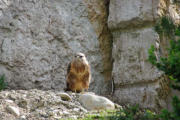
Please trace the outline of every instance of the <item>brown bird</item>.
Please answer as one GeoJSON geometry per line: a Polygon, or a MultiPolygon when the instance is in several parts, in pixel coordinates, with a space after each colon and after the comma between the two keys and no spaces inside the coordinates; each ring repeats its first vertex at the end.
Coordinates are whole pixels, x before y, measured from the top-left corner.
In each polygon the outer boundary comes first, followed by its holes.
{"type": "Polygon", "coordinates": [[[73,60],[69,63],[67,71],[66,82],[67,88],[64,90],[68,91],[79,92],[85,92],[83,91],[88,90],[90,82],[91,76],[90,66],[84,54],[82,53],[76,53],[73,60]]]}

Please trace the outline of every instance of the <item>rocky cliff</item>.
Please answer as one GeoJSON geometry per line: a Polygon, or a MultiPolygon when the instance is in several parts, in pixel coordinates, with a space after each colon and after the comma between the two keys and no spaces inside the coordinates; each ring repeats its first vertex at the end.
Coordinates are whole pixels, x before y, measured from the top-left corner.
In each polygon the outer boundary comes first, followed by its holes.
{"type": "Polygon", "coordinates": [[[102,86],[103,79],[103,68],[102,55],[100,51],[98,37],[95,32],[88,18],[88,12],[86,7],[82,0],[69,0],[71,1],[63,0],[61,1],[57,0],[53,1],[45,0],[14,0],[10,1],[1,1],[0,20],[0,44],[1,48],[0,55],[0,69],[1,73],[5,73],[7,82],[9,87],[13,89],[30,89],[34,88],[43,89],[55,89],[62,90],[65,86],[65,78],[67,66],[73,56],[73,53],[78,52],[82,52],[86,54],[91,66],[92,72],[92,84],[90,89],[97,92],[100,92],[99,86],[102,86]]]}
{"type": "MultiPolygon", "coordinates": [[[[134,104],[139,103],[141,107],[156,108],[166,107],[166,100],[169,93],[168,83],[166,77],[159,71],[150,64],[147,60],[148,55],[147,52],[151,44],[155,44],[159,39],[159,35],[154,31],[153,27],[158,19],[159,15],[168,14],[172,16],[177,23],[179,20],[179,7],[166,0],[81,0],[56,0],[52,1],[48,0],[4,0],[0,2],[0,74],[6,74],[6,81],[10,89],[29,89],[36,88],[50,90],[48,89],[62,90],[65,86],[65,78],[67,66],[73,56],[73,52],[81,52],[85,53],[91,66],[92,74],[92,81],[90,87],[90,91],[93,91],[99,94],[111,94],[111,99],[112,99],[121,104],[125,104],[129,103],[134,104]]],[[[167,45],[160,42],[162,47],[167,45]]]]}

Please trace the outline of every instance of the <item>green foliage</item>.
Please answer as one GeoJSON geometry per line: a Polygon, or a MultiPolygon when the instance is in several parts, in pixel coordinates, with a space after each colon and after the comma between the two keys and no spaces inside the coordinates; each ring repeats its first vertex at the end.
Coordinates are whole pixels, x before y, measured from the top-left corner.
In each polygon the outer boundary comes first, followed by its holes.
{"type": "Polygon", "coordinates": [[[176,27],[171,19],[165,16],[164,16],[156,23],[155,27],[155,31],[159,34],[161,35],[163,33],[170,37],[172,36],[174,32],[176,27]]]}
{"type": "Polygon", "coordinates": [[[160,112],[162,113],[158,116],[163,120],[172,120],[172,118],[171,114],[168,110],[164,109],[160,112]]]}
{"type": "Polygon", "coordinates": [[[175,32],[176,37],[177,36],[180,36],[180,26],[178,26],[175,32]]]}
{"type": "Polygon", "coordinates": [[[0,78],[0,91],[4,89],[5,89],[6,85],[5,80],[5,75],[1,75],[0,78]]]}
{"type": "Polygon", "coordinates": [[[169,76],[171,80],[173,80],[175,84],[171,85],[174,87],[172,88],[179,89],[180,91],[180,86],[176,83],[180,83],[180,38],[179,40],[175,40],[175,36],[180,37],[180,26],[178,27],[173,24],[172,20],[166,17],[162,17],[161,21],[159,21],[155,27],[156,32],[158,32],[160,34],[164,33],[166,35],[172,39],[171,41],[170,39],[170,48],[168,50],[168,56],[166,57],[161,57],[159,61],[157,59],[155,55],[155,47],[152,45],[150,49],[148,51],[149,56],[148,59],[150,63],[156,66],[159,70],[164,71],[165,74],[169,76]]]}
{"type": "Polygon", "coordinates": [[[79,118],[78,120],[111,120],[109,118],[110,116],[114,116],[115,112],[116,111],[110,110],[106,110],[104,111],[100,111],[98,114],[98,112],[94,114],[92,114],[92,113],[87,115],[83,118],[79,118]]]}
{"type": "Polygon", "coordinates": [[[148,110],[143,111],[140,109],[138,105],[134,106],[129,106],[126,108],[122,110],[115,112],[117,113],[113,116],[111,116],[109,120],[156,120],[158,117],[155,113],[147,109],[148,110]]]}
{"type": "Polygon", "coordinates": [[[172,102],[173,108],[173,118],[174,118],[178,120],[180,120],[180,101],[178,97],[176,96],[174,96],[173,99],[173,104],[172,102]]]}
{"type": "Polygon", "coordinates": [[[176,95],[175,97],[174,95],[172,104],[173,106],[173,110],[174,111],[170,112],[167,110],[166,109],[162,110],[161,114],[158,116],[162,119],[160,120],[180,120],[180,101],[176,95]]]}
{"type": "Polygon", "coordinates": [[[157,59],[155,55],[155,48],[152,44],[150,48],[148,51],[148,55],[149,55],[148,59],[150,62],[151,63],[154,65],[158,64],[157,63],[157,59]]]}
{"type": "MultiPolygon", "coordinates": [[[[172,81],[173,80],[176,83],[180,82],[180,40],[176,41],[172,41],[174,40],[170,41],[170,47],[168,51],[168,56],[166,57],[161,57],[159,61],[158,62],[155,55],[155,51],[154,46],[150,46],[152,47],[150,48],[148,54],[149,52],[149,59],[148,57],[149,62],[156,66],[159,70],[164,71],[164,73],[170,77],[172,81]]],[[[179,90],[180,86],[177,85],[179,84],[174,84],[173,87],[179,90]]]]}
{"type": "MultiPolygon", "coordinates": [[[[157,60],[155,54],[155,47],[153,46],[148,50],[149,56],[149,58],[148,59],[150,63],[155,66],[160,70],[164,72],[165,74],[169,76],[170,80],[173,81],[172,87],[175,89],[180,90],[180,39],[178,40],[174,39],[177,37],[180,37],[180,26],[175,26],[171,20],[166,17],[163,17],[160,22],[159,21],[155,27],[156,32],[160,34],[159,35],[163,34],[170,38],[171,39],[170,43],[170,47],[168,50],[168,55],[165,57],[161,57],[160,60],[157,60]]],[[[172,106],[173,104],[173,111],[171,112],[167,111],[169,110],[164,109],[159,116],[160,119],[163,120],[180,120],[180,101],[178,97],[176,95],[173,99],[172,106]]]]}
{"type": "Polygon", "coordinates": [[[134,106],[127,106],[126,108],[117,110],[115,111],[104,111],[97,115],[89,115],[84,118],[78,120],[158,120],[158,115],[157,115],[153,112],[149,110],[143,111],[140,109],[138,105],[134,106]]]}

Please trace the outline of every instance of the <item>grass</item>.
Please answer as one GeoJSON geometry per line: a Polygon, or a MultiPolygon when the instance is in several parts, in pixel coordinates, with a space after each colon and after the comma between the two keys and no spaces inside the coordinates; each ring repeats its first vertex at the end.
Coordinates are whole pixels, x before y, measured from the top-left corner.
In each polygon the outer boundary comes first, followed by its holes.
{"type": "MultiPolygon", "coordinates": [[[[134,106],[128,106],[123,109],[111,110],[106,110],[94,113],[92,113],[85,115],[85,117],[77,119],[78,120],[159,120],[159,115],[158,115],[155,113],[147,109],[143,109],[145,110],[140,109],[138,105],[134,106]]],[[[67,119],[70,120],[74,120],[72,119],[67,119]]]]}

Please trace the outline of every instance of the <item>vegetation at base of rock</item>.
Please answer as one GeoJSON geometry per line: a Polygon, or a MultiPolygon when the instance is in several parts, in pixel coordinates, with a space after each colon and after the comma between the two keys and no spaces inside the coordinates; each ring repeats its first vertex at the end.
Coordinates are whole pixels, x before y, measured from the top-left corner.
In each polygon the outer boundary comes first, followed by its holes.
{"type": "Polygon", "coordinates": [[[6,85],[5,80],[5,75],[1,75],[0,78],[0,91],[4,89],[5,89],[6,85]]]}
{"type": "MultiPolygon", "coordinates": [[[[155,52],[157,52],[155,48],[156,47],[152,45],[148,52],[149,53],[149,57],[148,59],[151,64],[155,66],[160,70],[164,72],[169,78],[171,81],[171,87],[180,91],[180,27],[173,24],[172,20],[167,17],[162,17],[160,21],[159,20],[155,28],[156,31],[160,36],[163,35],[170,39],[170,46],[168,49],[168,55],[164,57],[160,57],[158,60],[156,57],[155,52]],[[177,39],[178,37],[179,39],[177,39]]],[[[173,110],[174,111],[170,112],[167,110],[162,110],[162,114],[161,112],[160,117],[162,120],[179,120],[180,118],[180,101],[178,97],[174,95],[172,104],[173,108],[173,110]]]]}
{"type": "Polygon", "coordinates": [[[176,95],[175,97],[174,95],[172,104],[173,108],[173,110],[174,111],[170,112],[167,110],[166,109],[162,110],[161,115],[160,113],[160,118],[163,120],[180,120],[180,101],[176,95]]]}
{"type": "Polygon", "coordinates": [[[158,116],[154,113],[156,112],[151,112],[153,111],[147,109],[145,110],[140,109],[138,105],[134,106],[129,106],[124,109],[116,111],[114,116],[110,116],[109,119],[110,120],[154,120],[158,118],[158,116]]]}
{"type": "Polygon", "coordinates": [[[80,120],[159,120],[159,115],[155,114],[155,112],[153,112],[147,109],[145,110],[139,109],[141,108],[137,105],[135,106],[128,106],[123,109],[119,109],[114,111],[102,111],[98,114],[92,114],[88,115],[84,118],[77,119],[80,120]]]}
{"type": "MultiPolygon", "coordinates": [[[[179,102],[180,102],[178,98],[176,97],[174,97],[173,100],[173,105],[174,111],[172,112],[170,112],[167,110],[166,109],[162,110],[160,114],[156,114],[156,113],[148,109],[140,109],[138,105],[134,106],[128,106],[123,109],[121,109],[113,111],[102,111],[98,114],[90,114],[85,116],[85,118],[80,118],[77,120],[180,120],[180,114],[179,116],[180,107],[176,107],[179,106],[180,106],[179,102]]],[[[74,120],[72,119],[67,119],[70,120],[74,120]]]]}

